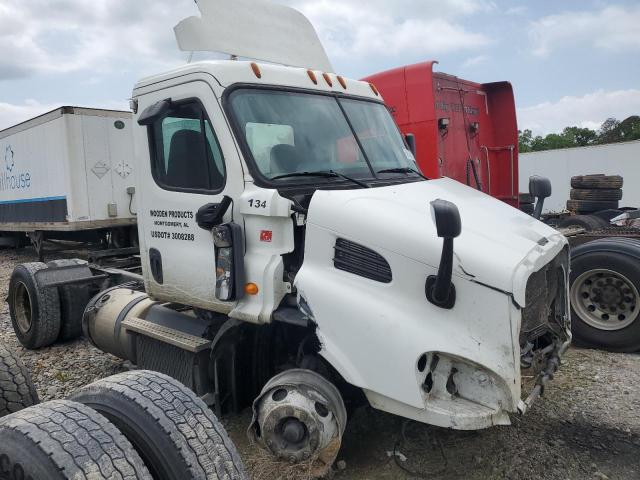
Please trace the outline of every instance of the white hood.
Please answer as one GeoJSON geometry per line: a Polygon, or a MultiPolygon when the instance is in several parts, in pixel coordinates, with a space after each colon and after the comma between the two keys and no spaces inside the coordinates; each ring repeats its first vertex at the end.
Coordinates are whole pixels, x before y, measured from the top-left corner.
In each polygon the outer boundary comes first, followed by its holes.
{"type": "Polygon", "coordinates": [[[435,225],[431,215],[430,202],[435,199],[444,199],[456,204],[460,212],[462,227],[461,235],[454,242],[455,257],[454,274],[462,278],[479,282],[514,295],[515,301],[524,306],[526,281],[529,275],[558,253],[566,243],[566,239],[555,230],[526,214],[490,196],[450,179],[440,179],[379,188],[316,192],[309,207],[308,223],[327,229],[374,249],[378,247],[407,257],[437,269],[440,259],[442,240],[437,237],[435,225]]]}

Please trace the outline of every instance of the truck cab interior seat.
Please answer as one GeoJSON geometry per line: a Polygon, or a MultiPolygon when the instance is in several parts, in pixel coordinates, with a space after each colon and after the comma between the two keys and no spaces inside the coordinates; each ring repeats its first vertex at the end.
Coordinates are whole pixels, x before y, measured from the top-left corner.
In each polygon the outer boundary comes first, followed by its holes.
{"type": "Polygon", "coordinates": [[[165,183],[174,187],[196,189],[215,189],[223,184],[223,176],[216,166],[211,148],[202,133],[192,130],[184,129],[176,132],[172,137],[170,145],[165,183]]]}

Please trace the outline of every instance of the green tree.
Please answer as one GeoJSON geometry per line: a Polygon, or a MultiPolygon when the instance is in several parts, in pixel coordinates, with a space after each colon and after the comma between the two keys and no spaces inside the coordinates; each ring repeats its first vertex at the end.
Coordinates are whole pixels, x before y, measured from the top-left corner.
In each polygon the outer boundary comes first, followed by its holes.
{"type": "Polygon", "coordinates": [[[588,128],[582,128],[575,126],[571,127],[567,127],[562,131],[562,136],[569,140],[573,144],[570,146],[585,146],[590,145],[595,143],[598,137],[597,132],[588,128]]]}
{"type": "Polygon", "coordinates": [[[518,130],[519,140],[519,152],[532,152],[531,144],[533,137],[531,129],[525,129],[524,131],[518,130]]]}

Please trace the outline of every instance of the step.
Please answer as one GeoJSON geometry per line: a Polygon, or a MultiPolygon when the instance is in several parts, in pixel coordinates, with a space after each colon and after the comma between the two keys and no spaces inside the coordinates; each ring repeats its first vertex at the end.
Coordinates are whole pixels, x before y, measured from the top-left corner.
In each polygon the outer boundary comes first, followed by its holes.
{"type": "Polygon", "coordinates": [[[204,338],[192,335],[164,326],[159,325],[140,318],[135,317],[122,321],[122,327],[129,331],[140,334],[177,347],[193,353],[197,353],[211,347],[212,341],[204,338]]]}

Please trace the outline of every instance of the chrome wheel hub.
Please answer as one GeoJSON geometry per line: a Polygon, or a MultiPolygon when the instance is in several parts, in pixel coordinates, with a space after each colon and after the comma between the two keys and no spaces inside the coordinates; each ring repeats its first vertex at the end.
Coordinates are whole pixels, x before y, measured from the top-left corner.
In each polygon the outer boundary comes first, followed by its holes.
{"type": "Polygon", "coordinates": [[[622,274],[608,269],[594,269],[582,273],[573,283],[571,287],[571,303],[574,310],[583,321],[592,327],[602,330],[613,331],[622,329],[633,323],[638,316],[640,295],[632,282],[622,274]]]}

